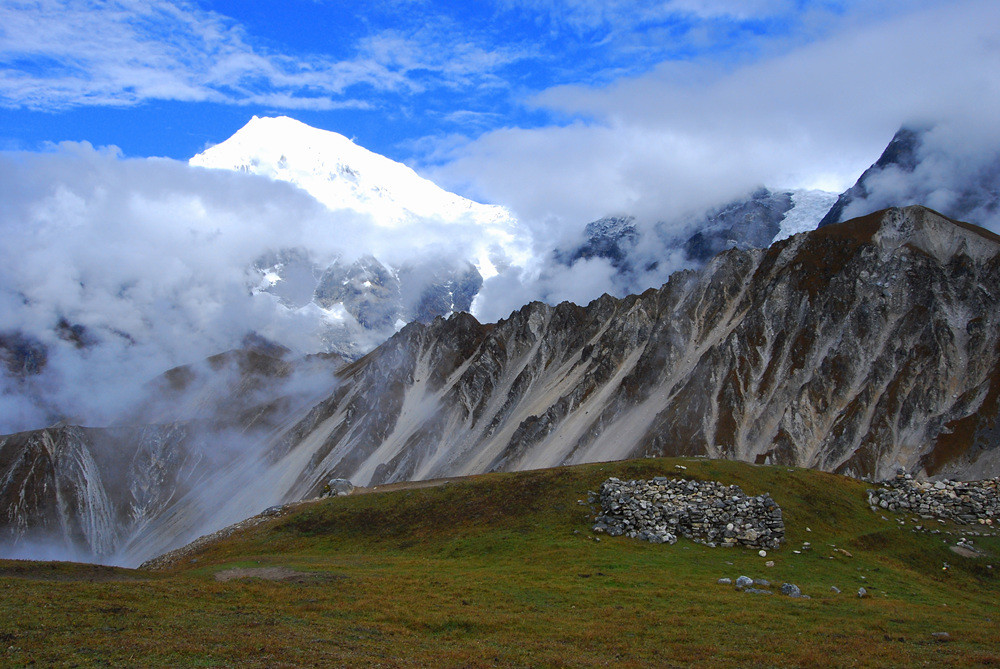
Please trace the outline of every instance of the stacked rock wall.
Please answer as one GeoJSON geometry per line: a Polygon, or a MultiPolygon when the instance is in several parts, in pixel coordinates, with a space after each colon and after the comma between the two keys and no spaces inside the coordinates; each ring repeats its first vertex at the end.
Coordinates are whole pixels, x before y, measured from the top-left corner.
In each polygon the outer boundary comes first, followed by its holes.
{"type": "Polygon", "coordinates": [[[784,525],[780,508],[769,495],[747,496],[738,486],[728,486],[712,481],[674,480],[659,476],[651,480],[625,481],[612,477],[603,483],[598,494],[602,510],[597,517],[594,531],[615,536],[623,535],[656,543],[674,543],[679,535],[710,546],[728,546],[741,545],[756,548],[777,548],[784,537],[784,525]]]}
{"type": "Polygon", "coordinates": [[[913,513],[926,518],[938,518],[962,524],[973,524],[978,523],[991,525],[1000,519],[1000,478],[966,482],[957,481],[917,482],[909,475],[901,472],[893,479],[882,482],[881,487],[868,490],[868,501],[873,509],[881,508],[892,511],[913,513]]]}

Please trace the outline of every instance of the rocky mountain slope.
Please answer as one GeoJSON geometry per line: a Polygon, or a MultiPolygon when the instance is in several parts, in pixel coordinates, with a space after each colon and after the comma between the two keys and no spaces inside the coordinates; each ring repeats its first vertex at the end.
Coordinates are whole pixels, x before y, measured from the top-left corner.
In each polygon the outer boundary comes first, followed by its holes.
{"type": "MultiPolygon", "coordinates": [[[[797,465],[859,476],[885,476],[899,467],[922,474],[978,479],[1000,473],[996,436],[1000,394],[1000,237],[921,207],[892,209],[783,240],[766,249],[732,249],[713,258],[703,270],[676,273],[664,287],[622,299],[605,296],[588,305],[531,303],[497,324],[481,324],[465,313],[409,325],[369,355],[333,374],[329,368],[296,405],[269,412],[235,411],[234,416],[268,416],[231,449],[214,449],[247,418],[191,435],[172,436],[193,422],[160,423],[147,438],[122,438],[134,451],[113,456],[120,463],[138,460],[164,466],[154,490],[156,513],[146,513],[130,485],[150,479],[147,471],[118,478],[99,463],[116,449],[96,445],[99,439],[114,441],[116,432],[62,428],[6,437],[0,446],[4,526],[9,538],[30,536],[36,527],[123,562],[141,560],[273,504],[316,495],[330,477],[344,477],[359,485],[653,455],[705,455],[753,462],[797,465]],[[121,523],[124,509],[147,522],[121,523]],[[190,452],[203,459],[187,472],[190,452]]],[[[281,376],[282,363],[248,365],[281,376]]]]}
{"type": "Polygon", "coordinates": [[[997,473],[999,464],[993,440],[1000,377],[998,346],[1000,238],[919,207],[889,210],[780,242],[765,250],[731,250],[716,257],[703,271],[678,273],[662,288],[620,300],[606,296],[587,306],[530,304],[497,325],[481,325],[464,313],[426,326],[412,325],[350,369],[338,391],[289,434],[289,447],[309,444],[315,473],[302,479],[303,494],[333,474],[365,484],[495,470],[523,469],[644,455],[697,454],[765,463],[786,463],[861,476],[884,476],[900,465],[911,471],[965,477],[997,473]]]}
{"type": "MultiPolygon", "coordinates": [[[[328,354],[290,361],[286,351],[258,346],[215,355],[202,363],[172,369],[149,384],[146,396],[137,404],[130,423],[102,428],[65,425],[0,437],[0,546],[5,557],[112,561],[130,539],[151,525],[161,527],[179,502],[194,499],[205,513],[234,522],[246,516],[243,506],[226,516],[225,503],[259,473],[260,447],[302,418],[307,410],[334,387],[333,373],[344,361],[328,354]]],[[[198,532],[200,525],[189,519],[185,532],[198,532]]],[[[279,486],[274,487],[275,500],[283,496],[279,486]]]]}

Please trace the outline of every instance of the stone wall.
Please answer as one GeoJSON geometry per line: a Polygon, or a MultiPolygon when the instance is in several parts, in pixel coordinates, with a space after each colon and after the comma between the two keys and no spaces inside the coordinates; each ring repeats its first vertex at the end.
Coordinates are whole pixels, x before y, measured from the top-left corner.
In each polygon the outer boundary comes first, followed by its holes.
{"type": "Polygon", "coordinates": [[[879,508],[891,511],[913,513],[925,518],[949,520],[962,524],[982,524],[991,525],[995,522],[1000,522],[1000,478],[966,482],[956,481],[919,482],[901,471],[892,479],[882,482],[879,488],[868,490],[868,501],[874,511],[879,508]]]}
{"type": "Polygon", "coordinates": [[[592,501],[600,501],[601,509],[593,528],[595,532],[616,536],[623,535],[656,543],[674,543],[679,535],[710,546],[730,546],[741,545],[756,548],[777,548],[785,536],[781,509],[769,495],[747,496],[738,486],[727,486],[714,481],[674,480],[660,476],[648,481],[625,481],[612,477],[605,481],[596,495],[592,493],[592,501]]]}

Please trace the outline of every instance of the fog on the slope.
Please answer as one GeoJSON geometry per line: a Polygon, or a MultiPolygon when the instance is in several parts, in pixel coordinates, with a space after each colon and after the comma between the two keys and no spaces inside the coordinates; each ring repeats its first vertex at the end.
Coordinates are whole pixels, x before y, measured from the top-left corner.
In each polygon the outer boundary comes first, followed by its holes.
{"type": "MultiPolygon", "coordinates": [[[[175,457],[179,450],[184,460],[173,472],[175,481],[156,480],[152,486],[147,515],[128,527],[112,556],[102,556],[102,560],[133,567],[150,558],[258,513],[273,505],[301,498],[303,491],[299,479],[303,463],[287,466],[288,449],[295,445],[284,440],[285,434],[319,402],[333,393],[339,382],[333,372],[341,365],[337,359],[318,356],[284,360],[254,357],[241,352],[214,357],[183,369],[182,378],[158,379],[159,384],[168,383],[173,392],[151,387],[147,402],[141,406],[141,419],[155,421],[182,420],[188,437],[166,457],[175,457]]],[[[124,478],[133,482],[144,473],[133,468],[124,478]]]]}
{"type": "MultiPolygon", "coordinates": [[[[261,279],[251,266],[265,251],[305,247],[319,265],[336,257],[348,263],[369,252],[399,264],[431,251],[451,258],[473,257],[471,232],[429,222],[419,229],[382,231],[364,216],[349,211],[330,211],[293,186],[246,174],[201,169],[164,159],[124,159],[113,149],[96,149],[85,143],[65,143],[40,153],[0,153],[0,391],[0,434],[43,427],[57,420],[92,426],[112,423],[137,395],[142,385],[166,369],[240,346],[247,333],[255,333],[301,354],[322,350],[330,327],[354,327],[359,337],[364,333],[348,315],[325,313],[314,305],[289,309],[272,294],[250,291],[261,279]],[[24,353],[33,347],[45,353],[27,362],[24,353]]],[[[362,352],[379,342],[362,341],[362,352]]]]}
{"type": "MultiPolygon", "coordinates": [[[[5,491],[26,500],[40,499],[37,517],[30,502],[8,510],[25,515],[8,519],[0,545],[0,557],[97,562],[134,567],[146,559],[288,500],[302,467],[281,468],[288,446],[280,437],[322,399],[332,394],[339,382],[334,372],[343,362],[336,356],[319,355],[297,358],[282,349],[248,341],[250,347],[221,354],[171,370],[142,386],[121,423],[102,429],[53,431],[50,436],[59,447],[46,455],[29,448],[28,457],[49,460],[57,490],[36,489],[5,491]]],[[[12,463],[15,473],[7,485],[31,484],[31,477],[21,482],[19,464],[12,463]]],[[[37,435],[21,435],[21,439],[35,439],[37,435]]]]}
{"type": "Polygon", "coordinates": [[[961,122],[945,122],[936,124],[922,133],[916,151],[916,165],[912,171],[896,165],[875,169],[867,175],[864,184],[868,196],[856,199],[845,208],[840,217],[845,220],[891,206],[924,205],[952,217],[982,226],[1000,233],[1000,128],[961,122]]]}

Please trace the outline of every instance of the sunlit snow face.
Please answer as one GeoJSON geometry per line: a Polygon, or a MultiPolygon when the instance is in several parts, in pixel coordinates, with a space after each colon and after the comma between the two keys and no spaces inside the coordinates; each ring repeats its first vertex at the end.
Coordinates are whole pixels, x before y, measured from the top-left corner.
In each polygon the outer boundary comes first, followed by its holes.
{"type": "Polygon", "coordinates": [[[480,204],[446,191],[418,175],[410,168],[361,147],[339,134],[313,128],[287,117],[273,118],[255,118],[229,139],[192,158],[190,163],[196,166],[247,172],[294,184],[307,192],[332,211],[349,211],[365,217],[373,230],[372,247],[365,250],[392,264],[401,264],[416,251],[425,256],[435,254],[472,260],[485,279],[497,273],[494,256],[503,264],[524,266],[531,255],[531,234],[508,210],[500,206],[480,204]]]}

